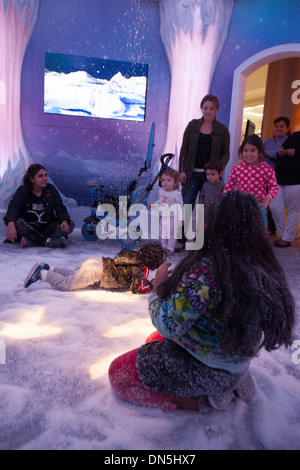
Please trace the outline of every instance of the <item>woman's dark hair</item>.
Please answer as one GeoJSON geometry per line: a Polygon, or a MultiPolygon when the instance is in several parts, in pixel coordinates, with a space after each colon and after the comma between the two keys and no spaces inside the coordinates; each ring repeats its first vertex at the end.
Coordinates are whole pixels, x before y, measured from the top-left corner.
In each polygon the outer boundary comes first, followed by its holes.
{"type": "Polygon", "coordinates": [[[245,356],[255,356],[257,352],[257,344],[270,351],[283,345],[287,346],[291,343],[295,309],[294,300],[287,283],[283,270],[276,259],[269,241],[262,230],[262,215],[254,196],[238,191],[224,193],[209,207],[206,232],[203,248],[197,252],[191,252],[175,270],[170,278],[158,286],[158,295],[165,300],[176,290],[180,277],[204,256],[212,257],[214,264],[214,273],[221,295],[221,300],[218,305],[215,314],[222,318],[224,330],[221,340],[221,346],[225,352],[236,353],[245,356]]]}
{"type": "Polygon", "coordinates": [[[288,131],[287,130],[287,135],[290,135],[291,131],[290,130],[290,119],[288,117],[284,116],[280,116],[276,118],[275,118],[273,122],[273,125],[277,124],[278,122],[282,121],[286,124],[288,131]]]}
{"type": "Polygon", "coordinates": [[[239,154],[242,154],[244,148],[246,144],[250,144],[256,147],[258,150],[260,154],[260,160],[262,160],[267,157],[266,156],[263,142],[261,138],[256,134],[252,134],[244,138],[244,139],[238,151],[239,154]]]}
{"type": "Polygon", "coordinates": [[[28,168],[23,178],[23,183],[28,186],[32,186],[31,178],[35,178],[34,177],[40,170],[44,170],[47,171],[45,167],[39,164],[31,164],[28,168]]]}

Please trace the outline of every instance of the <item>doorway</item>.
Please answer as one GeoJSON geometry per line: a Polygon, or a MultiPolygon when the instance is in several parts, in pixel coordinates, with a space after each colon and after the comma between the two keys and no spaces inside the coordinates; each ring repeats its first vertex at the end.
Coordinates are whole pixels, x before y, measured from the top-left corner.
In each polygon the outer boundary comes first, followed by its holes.
{"type": "Polygon", "coordinates": [[[268,64],[267,64],[255,70],[251,75],[247,76],[246,84],[244,105],[243,112],[243,116],[241,140],[244,138],[247,132],[247,128],[249,123],[253,124],[253,131],[261,137],[263,116],[264,112],[264,104],[266,88],[267,77],[268,71],[268,64]]]}
{"type": "Polygon", "coordinates": [[[251,74],[267,65],[271,62],[286,58],[296,57],[300,57],[300,44],[296,43],[297,44],[286,44],[273,47],[260,52],[246,60],[235,70],[234,74],[232,91],[231,108],[229,126],[229,131],[231,136],[230,153],[230,159],[225,169],[225,181],[227,180],[231,169],[234,165],[238,163],[238,151],[243,133],[243,118],[247,79],[251,74]]]}

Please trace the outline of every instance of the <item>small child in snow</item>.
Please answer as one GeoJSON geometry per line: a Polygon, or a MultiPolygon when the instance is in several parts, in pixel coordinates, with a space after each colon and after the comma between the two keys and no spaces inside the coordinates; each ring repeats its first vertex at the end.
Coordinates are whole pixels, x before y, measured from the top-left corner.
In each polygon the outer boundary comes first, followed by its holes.
{"type": "Polygon", "coordinates": [[[224,167],[222,162],[218,160],[211,160],[206,163],[204,167],[206,174],[207,181],[203,185],[199,197],[199,203],[204,204],[205,214],[207,213],[209,205],[224,191],[225,183],[221,179],[222,175],[224,171],[224,167]]]}
{"type": "MultiPolygon", "coordinates": [[[[108,289],[122,289],[129,290],[135,294],[149,292],[152,287],[149,277],[151,271],[155,271],[159,266],[165,262],[166,256],[162,247],[157,243],[150,243],[140,248],[139,252],[124,248],[113,258],[90,258],[79,264],[75,270],[71,270],[64,268],[55,268],[51,271],[49,265],[45,263],[39,263],[33,266],[24,283],[24,287],[27,288],[32,284],[40,280],[47,282],[53,287],[59,290],[66,291],[71,291],[93,287],[98,287],[108,289]]],[[[154,272],[152,278],[156,275],[154,272]]]]}
{"type": "Polygon", "coordinates": [[[173,169],[167,169],[162,175],[160,181],[159,196],[159,200],[153,204],[159,204],[160,208],[160,230],[161,246],[165,249],[167,254],[170,255],[174,252],[175,247],[177,243],[177,235],[178,227],[182,226],[183,214],[183,202],[181,190],[179,188],[179,173],[173,169]],[[169,211],[172,205],[174,210],[169,211]]]}

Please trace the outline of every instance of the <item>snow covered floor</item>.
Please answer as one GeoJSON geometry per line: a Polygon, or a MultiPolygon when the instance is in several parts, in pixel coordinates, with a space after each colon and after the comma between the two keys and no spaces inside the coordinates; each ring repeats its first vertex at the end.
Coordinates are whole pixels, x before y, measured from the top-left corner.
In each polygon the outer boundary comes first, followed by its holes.
{"type": "MultiPolygon", "coordinates": [[[[251,364],[257,392],[254,400],[249,406],[238,400],[227,412],[204,415],[197,412],[178,410],[166,414],[160,410],[135,406],[119,400],[112,392],[108,381],[107,370],[111,360],[120,354],[141,345],[153,328],[147,314],[147,295],[133,295],[129,292],[89,291],[63,293],[52,289],[47,283],[38,282],[27,289],[23,288],[23,280],[34,263],[42,260],[54,265],[75,267],[78,262],[90,256],[113,256],[121,248],[117,241],[87,242],[82,239],[79,228],[71,235],[67,250],[53,250],[45,248],[33,248],[21,250],[20,246],[2,244],[4,237],[0,237],[0,266],[1,272],[0,301],[0,449],[30,449],[167,450],[236,449],[300,449],[300,366],[293,359],[300,358],[300,351],[281,349],[272,353],[263,352],[251,364]]],[[[299,280],[300,276],[300,244],[294,247],[275,251],[284,267],[297,302],[298,318],[300,310],[299,280]]],[[[300,325],[298,320],[295,339],[300,340],[300,325]]]]}

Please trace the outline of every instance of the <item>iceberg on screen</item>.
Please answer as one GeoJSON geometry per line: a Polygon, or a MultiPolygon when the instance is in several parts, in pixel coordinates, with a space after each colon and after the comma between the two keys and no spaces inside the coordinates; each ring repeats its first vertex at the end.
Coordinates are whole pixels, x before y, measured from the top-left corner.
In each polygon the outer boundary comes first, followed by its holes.
{"type": "Polygon", "coordinates": [[[44,112],[48,114],[58,114],[113,119],[144,121],[145,117],[147,82],[147,65],[127,63],[102,59],[79,60],[83,58],[75,56],[68,56],[60,54],[53,54],[47,53],[44,80],[44,112]],[[55,60],[48,60],[48,55],[55,56],[55,60]],[[63,55],[64,61],[59,60],[63,55]],[[70,61],[69,57],[73,59],[70,66],[70,61]],[[74,58],[78,60],[74,65],[74,58]]]}

